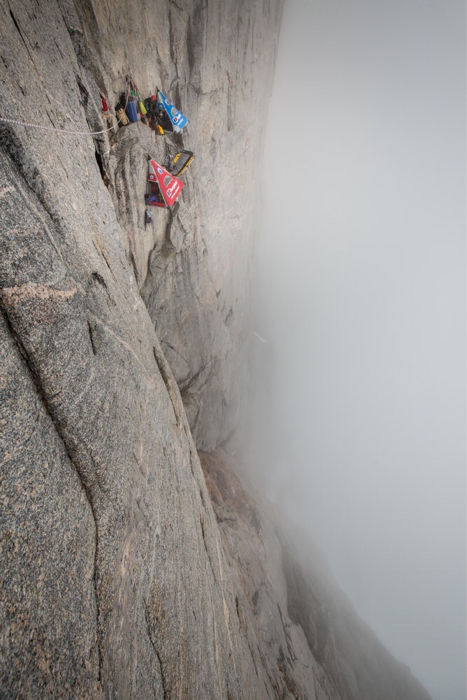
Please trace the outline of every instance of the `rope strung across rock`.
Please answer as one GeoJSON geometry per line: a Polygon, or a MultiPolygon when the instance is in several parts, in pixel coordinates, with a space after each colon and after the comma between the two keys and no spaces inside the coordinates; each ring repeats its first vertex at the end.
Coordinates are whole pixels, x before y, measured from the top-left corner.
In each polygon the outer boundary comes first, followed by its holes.
{"type": "Polygon", "coordinates": [[[23,122],[16,120],[3,117],[0,116],[0,121],[3,122],[29,127],[61,133],[75,135],[86,135],[91,136],[105,133],[115,128],[114,126],[98,131],[93,132],[73,130],[61,129],[53,127],[40,125],[36,124],[23,122]]]}
{"type": "MultiPolygon", "coordinates": [[[[116,124],[111,126],[108,128],[93,132],[85,131],[64,129],[31,123],[28,123],[0,116],[0,121],[7,123],[44,130],[52,131],[65,134],[76,135],[83,135],[92,136],[102,134],[112,130],[120,123],[121,119],[117,120],[116,124]]],[[[128,103],[128,97],[127,99],[127,105],[128,103]]],[[[126,104],[124,108],[125,110],[126,104]]]]}

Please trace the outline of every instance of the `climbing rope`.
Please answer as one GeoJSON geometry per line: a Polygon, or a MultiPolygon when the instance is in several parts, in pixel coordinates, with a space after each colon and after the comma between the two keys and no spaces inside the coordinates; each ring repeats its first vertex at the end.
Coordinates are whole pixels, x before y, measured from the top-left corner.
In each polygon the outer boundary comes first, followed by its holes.
{"type": "MultiPolygon", "coordinates": [[[[73,130],[61,129],[53,127],[40,125],[32,123],[28,123],[16,120],[3,117],[0,116],[0,121],[3,122],[44,130],[52,131],[60,133],[76,135],[95,135],[102,134],[114,129],[114,126],[109,127],[109,128],[93,132],[73,130]]],[[[118,119],[117,124],[121,121],[118,119]]]]}
{"type": "MultiPolygon", "coordinates": [[[[116,124],[111,126],[108,128],[93,132],[85,131],[63,129],[42,125],[32,123],[28,123],[0,116],[0,121],[2,122],[14,124],[22,126],[61,133],[73,135],[83,135],[92,136],[102,134],[112,130],[121,122],[121,119],[117,120],[116,124]]],[[[122,108],[125,110],[126,106],[122,108]]],[[[127,105],[128,103],[128,97],[127,99],[127,105]]]]}

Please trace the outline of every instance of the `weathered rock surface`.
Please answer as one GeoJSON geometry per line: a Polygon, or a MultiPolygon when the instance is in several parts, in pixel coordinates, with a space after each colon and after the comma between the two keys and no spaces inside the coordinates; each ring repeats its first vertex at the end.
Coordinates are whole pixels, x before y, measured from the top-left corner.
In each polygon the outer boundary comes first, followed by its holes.
{"type": "Polygon", "coordinates": [[[122,76],[131,72],[143,94],[151,94],[157,85],[166,87],[175,103],[189,117],[189,124],[177,141],[195,152],[195,159],[184,177],[186,183],[176,215],[158,212],[153,225],[144,230],[144,198],[148,153],[158,156],[165,163],[167,139],[153,137],[147,128],[129,127],[135,137],[121,134],[111,147],[109,169],[115,184],[115,202],[136,269],[139,286],[182,395],[197,447],[210,450],[231,435],[240,418],[250,326],[249,289],[259,170],[267,105],[271,87],[282,0],[258,0],[247,4],[233,0],[218,2],[159,2],[155,13],[151,4],[143,3],[120,0],[117,11],[109,11],[107,3],[94,3],[94,23],[85,22],[90,45],[92,36],[98,37],[95,64],[100,66],[107,93],[116,97],[123,87],[122,76]]]}
{"type": "MultiPolygon", "coordinates": [[[[347,678],[335,658],[342,652],[336,641],[328,664],[315,637],[315,583],[291,561],[284,563],[282,546],[245,492],[233,501],[227,490],[223,506],[212,489],[216,520],[195,445],[209,449],[221,443],[237,423],[250,320],[248,295],[255,195],[254,182],[280,15],[280,2],[135,1],[1,0],[0,115],[29,122],[86,132],[102,129],[99,89],[116,98],[129,71],[144,94],[163,84],[192,121],[186,138],[198,157],[188,175],[177,215],[159,212],[151,229],[143,229],[147,153],[164,160],[166,144],[138,122],[109,136],[68,135],[0,122],[0,369],[0,563],[2,607],[0,611],[0,698],[248,700],[252,698],[351,698],[347,678]],[[236,530],[226,531],[228,517],[241,524],[236,530]],[[297,603],[290,613],[289,591],[297,603]],[[290,665],[291,647],[298,658],[290,665]]],[[[344,654],[355,674],[364,659],[344,654]]],[[[334,632],[319,622],[319,635],[334,632]]],[[[220,478],[210,469],[210,482],[220,478]]]]}
{"type": "MultiPolygon", "coordinates": [[[[131,246],[117,219],[113,200],[102,179],[94,151],[98,148],[105,167],[112,154],[104,136],[96,140],[2,123],[1,130],[1,195],[2,415],[1,560],[2,588],[0,696],[5,697],[207,698],[248,697],[258,686],[250,654],[235,626],[235,608],[222,577],[223,564],[218,545],[218,532],[178,390],[160,346],[126,253],[131,246]]],[[[1,113],[7,117],[83,131],[100,128],[96,82],[100,67],[85,50],[87,25],[82,24],[73,4],[65,0],[39,8],[36,2],[2,3],[1,113]]],[[[130,137],[117,135],[115,146],[121,159],[130,137]]],[[[165,11],[161,3],[154,21],[161,21],[165,11]]],[[[134,125],[127,132],[139,134],[142,125],[134,125]]],[[[79,3],[79,11],[85,15],[90,6],[79,3]]]]}

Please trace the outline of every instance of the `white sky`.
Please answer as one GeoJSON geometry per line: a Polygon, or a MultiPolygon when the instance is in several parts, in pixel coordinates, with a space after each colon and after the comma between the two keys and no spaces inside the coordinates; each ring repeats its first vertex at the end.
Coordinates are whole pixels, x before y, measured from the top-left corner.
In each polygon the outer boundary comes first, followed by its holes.
{"type": "Polygon", "coordinates": [[[274,384],[276,421],[283,429],[283,445],[271,474],[272,485],[294,518],[306,526],[323,549],[340,583],[388,648],[410,667],[436,700],[465,700],[466,427],[465,422],[465,213],[466,209],[465,68],[465,3],[455,0],[287,0],[273,96],[271,101],[263,176],[264,210],[260,248],[264,325],[258,330],[271,340],[276,370],[274,384]]]}

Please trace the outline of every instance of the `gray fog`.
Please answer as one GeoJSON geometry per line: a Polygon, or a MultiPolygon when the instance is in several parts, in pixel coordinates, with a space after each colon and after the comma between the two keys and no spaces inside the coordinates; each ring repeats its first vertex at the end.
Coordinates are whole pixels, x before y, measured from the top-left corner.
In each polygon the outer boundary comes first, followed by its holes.
{"type": "Polygon", "coordinates": [[[281,504],[291,518],[307,530],[324,551],[338,581],[365,620],[394,655],[407,664],[436,700],[466,700],[466,622],[465,223],[466,192],[465,85],[465,3],[457,0],[287,0],[267,132],[263,174],[262,228],[258,254],[261,278],[262,320],[257,332],[268,341],[274,370],[270,412],[275,440],[267,484],[270,497],[281,504]]]}

